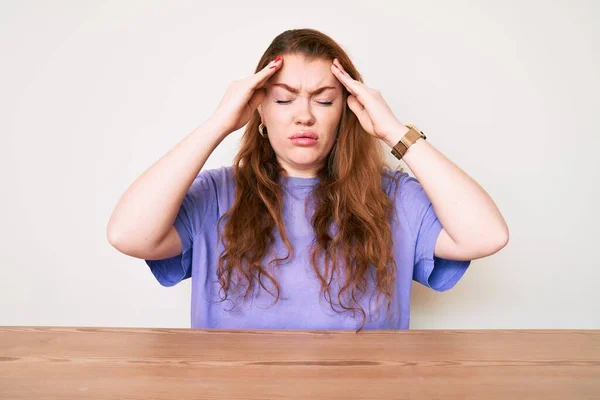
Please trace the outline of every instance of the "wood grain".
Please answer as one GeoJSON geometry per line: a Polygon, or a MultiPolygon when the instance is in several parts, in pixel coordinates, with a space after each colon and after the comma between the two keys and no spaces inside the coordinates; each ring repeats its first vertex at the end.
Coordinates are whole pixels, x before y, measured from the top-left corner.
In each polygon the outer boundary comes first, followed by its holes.
{"type": "Polygon", "coordinates": [[[364,331],[357,334],[352,331],[276,331],[64,327],[0,327],[0,399],[221,399],[306,399],[311,398],[344,399],[463,399],[479,397],[486,399],[600,399],[600,330],[452,330],[364,331]]]}

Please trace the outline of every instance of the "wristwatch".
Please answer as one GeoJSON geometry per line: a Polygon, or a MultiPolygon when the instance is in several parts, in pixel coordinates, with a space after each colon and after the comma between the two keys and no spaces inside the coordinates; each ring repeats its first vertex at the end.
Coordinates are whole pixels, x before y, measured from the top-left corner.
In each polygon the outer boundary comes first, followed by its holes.
{"type": "Polygon", "coordinates": [[[399,160],[404,156],[410,146],[414,143],[419,139],[423,138],[422,139],[426,140],[426,135],[415,126],[408,124],[404,124],[409,128],[409,130],[392,149],[391,153],[399,160]]]}

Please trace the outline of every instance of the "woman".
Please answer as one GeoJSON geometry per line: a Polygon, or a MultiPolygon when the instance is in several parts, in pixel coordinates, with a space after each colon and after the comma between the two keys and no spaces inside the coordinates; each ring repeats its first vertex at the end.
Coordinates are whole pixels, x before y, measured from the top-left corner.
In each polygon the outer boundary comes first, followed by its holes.
{"type": "Polygon", "coordinates": [[[328,36],[313,29],[286,30],[271,42],[252,76],[231,83],[213,115],[137,179],[127,190],[118,203],[106,230],[110,243],[121,252],[145,260],[161,285],[170,286],[192,277],[191,328],[306,329],[407,329],[409,325],[411,280],[415,280],[439,292],[453,287],[473,260],[495,253],[508,243],[508,227],[489,195],[472,179],[429,144],[424,135],[399,121],[379,92],[366,86],[343,49],[328,36]],[[234,165],[201,171],[206,159],[225,137],[247,124],[234,165]],[[416,177],[387,168],[383,143],[408,165],[416,177]]]}

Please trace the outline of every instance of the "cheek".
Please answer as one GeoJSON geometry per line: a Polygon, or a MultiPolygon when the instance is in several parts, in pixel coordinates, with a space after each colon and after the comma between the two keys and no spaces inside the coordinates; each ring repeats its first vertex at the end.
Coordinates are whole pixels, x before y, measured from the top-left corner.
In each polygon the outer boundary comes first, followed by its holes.
{"type": "Polygon", "coordinates": [[[323,122],[325,122],[327,126],[332,127],[337,127],[338,124],[342,115],[342,109],[340,108],[336,108],[332,107],[332,109],[328,111],[329,112],[323,114],[322,118],[323,122]]]}

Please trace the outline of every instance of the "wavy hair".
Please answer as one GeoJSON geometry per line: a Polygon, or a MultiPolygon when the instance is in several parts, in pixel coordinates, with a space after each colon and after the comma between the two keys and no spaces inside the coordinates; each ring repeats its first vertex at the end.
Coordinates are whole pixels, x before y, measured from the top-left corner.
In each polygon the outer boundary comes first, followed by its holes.
{"type": "MultiPolygon", "coordinates": [[[[326,160],[317,172],[318,182],[307,197],[314,199],[315,207],[311,220],[315,235],[311,248],[311,263],[321,287],[320,293],[337,313],[346,312],[361,313],[362,320],[357,332],[363,329],[367,315],[359,301],[366,294],[368,274],[372,276],[379,307],[381,297],[388,297],[387,306],[388,315],[392,315],[391,307],[394,290],[396,269],[390,220],[394,215],[393,201],[389,198],[382,187],[382,175],[395,178],[383,169],[388,166],[379,139],[365,132],[357,118],[347,105],[348,90],[343,86],[343,109],[338,128],[337,139],[326,160]],[[318,262],[319,255],[323,255],[324,264],[318,262]],[[336,226],[335,234],[331,234],[332,223],[336,226]]],[[[279,178],[288,175],[276,159],[276,155],[270,143],[259,135],[260,114],[256,110],[246,127],[233,163],[236,191],[234,205],[219,218],[218,226],[224,221],[221,238],[224,250],[219,259],[217,270],[221,301],[227,300],[230,294],[243,292],[244,301],[254,294],[256,288],[263,289],[274,297],[274,305],[280,298],[280,287],[274,276],[274,266],[283,261],[293,259],[294,250],[287,236],[282,213],[282,191],[279,178]],[[274,231],[276,227],[289,254],[283,258],[274,258],[264,267],[261,262],[275,242],[274,231]]],[[[333,61],[336,57],[353,79],[363,82],[362,78],[343,49],[327,35],[314,29],[296,29],[283,32],[274,39],[256,66],[257,73],[278,55],[296,54],[333,61]]]]}

